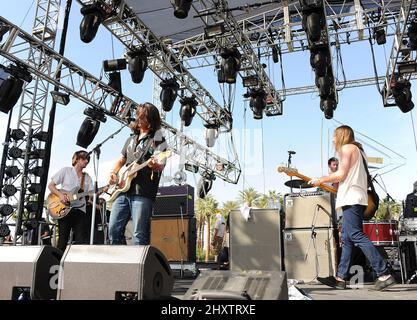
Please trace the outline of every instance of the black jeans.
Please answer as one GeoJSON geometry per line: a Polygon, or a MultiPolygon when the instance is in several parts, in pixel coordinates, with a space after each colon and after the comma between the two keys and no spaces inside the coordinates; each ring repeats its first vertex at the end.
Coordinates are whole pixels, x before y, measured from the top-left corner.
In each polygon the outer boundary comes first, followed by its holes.
{"type": "Polygon", "coordinates": [[[85,238],[84,228],[85,220],[85,213],[78,209],[72,209],[65,217],[58,220],[59,236],[57,248],[64,252],[70,237],[71,228],[73,231],[73,244],[86,244],[88,243],[85,238]]]}

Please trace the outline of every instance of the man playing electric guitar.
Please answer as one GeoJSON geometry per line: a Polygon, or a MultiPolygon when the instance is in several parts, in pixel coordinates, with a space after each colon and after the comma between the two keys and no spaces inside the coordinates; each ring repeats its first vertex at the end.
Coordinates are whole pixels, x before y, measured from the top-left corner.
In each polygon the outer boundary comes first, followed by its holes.
{"type": "MultiPolygon", "coordinates": [[[[72,167],[64,167],[51,177],[51,181],[48,186],[49,190],[58,197],[63,204],[69,204],[70,200],[69,196],[61,190],[69,190],[82,189],[85,191],[93,191],[93,183],[91,178],[88,174],[83,172],[89,162],[89,154],[85,151],[81,150],[74,153],[72,160],[72,167]],[[61,184],[61,189],[56,188],[61,184]]],[[[59,237],[57,246],[60,250],[65,251],[70,236],[71,228],[73,231],[73,239],[75,244],[84,244],[88,243],[88,239],[85,239],[84,232],[84,225],[85,221],[84,217],[85,213],[85,201],[84,203],[70,210],[67,215],[60,219],[58,219],[59,237]]]]}
{"type": "Polygon", "coordinates": [[[135,173],[136,176],[131,180],[129,189],[118,194],[115,198],[112,207],[109,224],[109,238],[111,244],[127,244],[124,236],[125,228],[130,218],[132,218],[133,226],[133,239],[135,244],[140,245],[148,245],[150,242],[150,221],[162,170],[166,163],[158,163],[153,156],[166,149],[166,143],[161,131],[161,120],[158,109],[152,103],[145,103],[137,107],[136,114],[136,121],[130,126],[134,134],[128,138],[121,152],[121,155],[112,167],[108,184],[113,185],[119,182],[118,175],[124,165],[128,166],[135,162],[139,165],[147,162],[147,165],[135,173]]]}

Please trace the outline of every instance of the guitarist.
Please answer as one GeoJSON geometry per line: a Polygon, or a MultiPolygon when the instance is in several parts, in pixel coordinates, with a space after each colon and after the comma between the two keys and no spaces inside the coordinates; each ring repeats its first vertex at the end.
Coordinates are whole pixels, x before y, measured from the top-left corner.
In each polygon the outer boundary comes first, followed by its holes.
{"type": "Polygon", "coordinates": [[[348,275],[352,253],[354,246],[358,246],[369,260],[372,267],[378,277],[374,285],[374,289],[380,291],[396,283],[395,279],[391,274],[386,260],[382,258],[379,252],[363,231],[363,221],[365,209],[368,204],[368,197],[367,193],[368,185],[368,177],[365,158],[362,145],[354,140],[354,131],[348,126],[344,125],[337,128],[334,133],[333,140],[336,152],[338,152],[340,157],[340,164],[338,170],[330,175],[310,180],[308,184],[318,186],[323,183],[331,182],[329,183],[339,182],[336,204],[336,208],[342,208],[343,213],[342,234],[342,253],[336,276],[324,278],[318,277],[317,280],[326,285],[339,289],[346,289],[346,279],[348,275]]]}
{"type": "MultiPolygon", "coordinates": [[[[86,191],[93,191],[93,183],[91,178],[88,174],[83,172],[89,162],[90,157],[86,151],[82,150],[74,153],[72,160],[72,167],[64,167],[52,176],[51,181],[48,186],[49,190],[54,194],[59,197],[60,201],[65,204],[69,204],[69,197],[63,192],[56,187],[61,184],[61,189],[66,190],[72,190],[77,187],[86,191]]],[[[66,216],[58,220],[59,236],[57,248],[64,252],[66,248],[70,235],[71,229],[73,230],[73,237],[76,244],[86,244],[88,242],[84,235],[84,225],[85,221],[84,217],[86,210],[85,203],[84,206],[77,208],[72,208],[66,216]]]]}
{"type": "Polygon", "coordinates": [[[121,152],[121,154],[113,166],[110,175],[109,184],[115,184],[118,180],[118,175],[119,171],[124,165],[128,166],[133,162],[140,164],[148,160],[148,165],[141,170],[137,172],[137,176],[131,181],[130,189],[126,192],[122,192],[113,202],[110,216],[109,227],[109,238],[111,244],[126,244],[126,240],[124,235],[126,225],[132,217],[133,229],[133,236],[134,244],[139,245],[148,245],[150,242],[150,221],[162,171],[165,165],[164,163],[158,163],[152,156],[166,149],[167,145],[161,131],[161,118],[158,110],[152,103],[145,103],[138,106],[136,113],[136,119],[131,126],[133,133],[127,140],[121,152]]]}

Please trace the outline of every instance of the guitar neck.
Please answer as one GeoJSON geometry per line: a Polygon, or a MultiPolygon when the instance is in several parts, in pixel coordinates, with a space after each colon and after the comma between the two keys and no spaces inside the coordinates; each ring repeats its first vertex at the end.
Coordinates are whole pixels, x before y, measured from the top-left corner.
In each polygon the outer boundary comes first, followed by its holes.
{"type": "MultiPolygon", "coordinates": [[[[326,191],[336,194],[337,193],[337,189],[333,187],[329,186],[325,184],[320,184],[319,187],[326,191]]],[[[311,178],[301,174],[297,172],[294,172],[290,174],[293,175],[307,182],[311,180],[311,178]]]]}
{"type": "MultiPolygon", "coordinates": [[[[75,195],[76,199],[79,199],[86,196],[94,194],[94,190],[92,191],[90,191],[79,193],[75,195]]],[[[97,190],[97,194],[101,193],[101,191],[102,191],[107,187],[102,187],[97,190]]]]}

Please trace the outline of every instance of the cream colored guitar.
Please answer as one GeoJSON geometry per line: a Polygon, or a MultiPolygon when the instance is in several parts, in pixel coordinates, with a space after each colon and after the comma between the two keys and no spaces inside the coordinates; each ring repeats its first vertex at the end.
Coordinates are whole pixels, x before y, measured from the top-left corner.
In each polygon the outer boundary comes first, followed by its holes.
{"type": "Polygon", "coordinates": [[[119,175],[117,183],[110,186],[107,193],[111,195],[107,202],[107,203],[111,203],[117,198],[119,194],[125,192],[129,190],[131,185],[131,181],[136,177],[138,172],[142,169],[147,166],[150,160],[154,158],[158,163],[172,156],[172,150],[167,150],[160,153],[146,161],[141,164],[134,162],[123,168],[119,171],[118,175],[119,175]]]}

